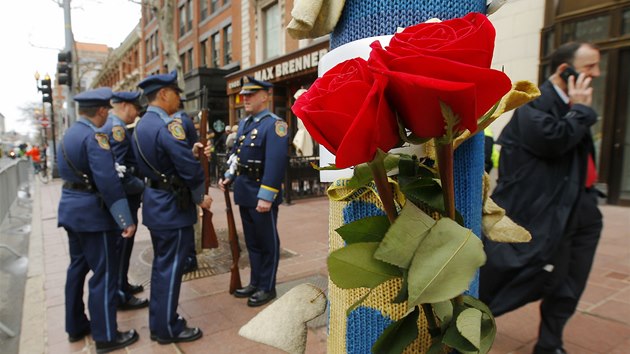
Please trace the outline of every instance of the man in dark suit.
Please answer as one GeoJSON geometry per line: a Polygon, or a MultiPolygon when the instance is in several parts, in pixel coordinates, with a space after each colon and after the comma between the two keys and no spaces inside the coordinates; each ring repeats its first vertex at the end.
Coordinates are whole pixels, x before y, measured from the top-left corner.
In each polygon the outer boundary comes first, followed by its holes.
{"type": "Polygon", "coordinates": [[[288,155],[288,131],[286,122],[269,111],[266,107],[271,96],[269,92],[272,84],[247,77],[241,92],[246,112],[248,116],[239,123],[235,145],[232,152],[230,168],[225,174],[225,179],[219,182],[219,186],[223,191],[233,180],[234,200],[239,207],[251,268],[250,284],[235,291],[234,296],[248,299],[247,305],[252,307],[264,305],[276,297],[275,284],[280,252],[279,239],[277,231],[278,206],[282,200],[281,185],[286,170],[288,155]]]}
{"type": "Polygon", "coordinates": [[[80,118],[67,131],[61,141],[57,152],[59,173],[64,181],[58,211],[58,225],[64,227],[67,232],[69,241],[70,264],[67,271],[65,292],[66,328],[70,342],[78,341],[91,333],[96,345],[97,353],[104,353],[125,347],[138,340],[138,335],[133,329],[125,332],[118,331],[116,320],[116,303],[118,256],[115,246],[121,230],[124,238],[132,237],[136,230],[136,224],[131,214],[122,184],[116,170],[107,135],[99,130],[107,120],[112,92],[110,88],[100,88],[78,94],[73,99],[78,102],[80,118]],[[85,314],[83,299],[83,289],[86,276],[91,269],[93,274],[89,282],[88,306],[90,314],[90,321],[85,314]]]}
{"type": "MultiPolygon", "coordinates": [[[[185,258],[189,255],[194,244],[194,233],[193,226],[197,221],[197,214],[195,204],[206,209],[210,208],[212,200],[205,189],[203,170],[195,155],[196,151],[191,151],[183,124],[170,116],[179,110],[181,89],[177,85],[177,71],[166,74],[151,75],[140,82],[139,86],[148,99],[149,105],[145,114],[135,127],[133,148],[142,174],[148,178],[143,197],[143,223],[149,228],[154,251],[151,279],[151,290],[149,306],[149,325],[152,339],[162,344],[198,340],[202,335],[201,329],[188,327],[185,319],[177,314],[177,309],[185,258]]],[[[193,150],[197,150],[202,145],[197,142],[193,150]]]]}
{"type": "Polygon", "coordinates": [[[487,263],[481,270],[480,285],[480,298],[487,303],[494,314],[499,315],[519,307],[529,302],[541,299],[541,324],[534,354],[564,354],[562,334],[566,324],[575,311],[589,274],[602,227],[602,215],[597,206],[598,191],[594,187],[597,176],[594,160],[594,146],[590,128],[598,119],[592,107],[592,79],[600,75],[600,51],[591,44],[573,42],[560,46],[551,56],[551,69],[553,74],[540,87],[541,97],[516,110],[511,120],[503,130],[497,142],[501,147],[498,182],[492,197],[495,202],[506,210],[507,215],[532,233],[532,242],[523,244],[508,244],[486,241],[487,263]]]}

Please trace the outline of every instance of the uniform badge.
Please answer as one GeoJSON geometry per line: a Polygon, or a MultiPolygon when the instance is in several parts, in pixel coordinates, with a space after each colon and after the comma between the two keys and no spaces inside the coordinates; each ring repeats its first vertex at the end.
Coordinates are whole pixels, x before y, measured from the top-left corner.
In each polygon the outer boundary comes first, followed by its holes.
{"type": "Polygon", "coordinates": [[[275,132],[279,137],[283,137],[287,135],[288,133],[288,126],[286,122],[281,120],[279,120],[275,122],[275,132]]]}
{"type": "Polygon", "coordinates": [[[182,124],[176,121],[172,122],[168,124],[168,129],[169,131],[176,139],[181,140],[185,140],[186,136],[182,124]]]}
{"type": "Polygon", "coordinates": [[[120,142],[122,142],[125,138],[125,129],[121,126],[114,126],[112,129],[112,135],[115,141],[120,142]]]}
{"type": "Polygon", "coordinates": [[[100,147],[106,150],[110,150],[110,147],[108,137],[106,134],[102,133],[96,133],[95,136],[95,138],[98,143],[100,147]]]}

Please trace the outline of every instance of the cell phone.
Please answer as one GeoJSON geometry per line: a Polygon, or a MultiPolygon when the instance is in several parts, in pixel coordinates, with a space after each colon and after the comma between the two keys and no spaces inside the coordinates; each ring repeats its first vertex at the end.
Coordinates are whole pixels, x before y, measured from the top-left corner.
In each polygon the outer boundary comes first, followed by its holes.
{"type": "Polygon", "coordinates": [[[574,76],[574,77],[576,81],[579,75],[579,74],[572,66],[568,66],[560,75],[560,76],[564,81],[568,83],[569,76],[574,76]]]}

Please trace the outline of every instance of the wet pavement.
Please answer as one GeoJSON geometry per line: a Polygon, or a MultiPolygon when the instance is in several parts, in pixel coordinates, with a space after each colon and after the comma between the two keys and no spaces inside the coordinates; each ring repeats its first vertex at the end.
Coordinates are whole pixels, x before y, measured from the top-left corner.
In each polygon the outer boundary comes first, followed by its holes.
{"type": "MultiPolygon", "coordinates": [[[[56,226],[56,209],[60,194],[60,182],[56,180],[46,185],[40,184],[34,190],[32,201],[33,222],[29,248],[29,265],[20,338],[20,353],[94,353],[94,343],[89,337],[77,343],[68,343],[63,320],[63,288],[65,280],[65,271],[69,261],[65,232],[56,226]]],[[[565,337],[567,351],[572,354],[602,353],[613,354],[630,353],[630,208],[610,206],[602,206],[605,225],[591,277],[577,313],[567,327],[565,337]]],[[[179,311],[191,326],[200,326],[204,333],[203,339],[190,343],[159,345],[149,339],[147,309],[117,313],[119,328],[123,330],[134,328],[140,333],[141,340],[119,353],[282,353],[278,350],[240,337],[237,330],[263,309],[246,307],[244,299],[237,299],[228,294],[229,273],[191,279],[182,283],[179,311]]],[[[281,261],[278,276],[278,290],[283,292],[302,282],[311,281],[325,288],[326,260],[328,249],[328,200],[323,197],[295,201],[292,205],[281,205],[278,224],[282,247],[293,255],[281,261]]],[[[497,319],[498,332],[492,354],[514,353],[523,354],[531,353],[536,337],[539,318],[537,304],[533,303],[497,319]]],[[[309,328],[306,353],[326,353],[326,331],[325,320],[309,328]]],[[[214,220],[216,229],[227,228],[223,196],[219,189],[212,189],[214,220]]],[[[141,225],[137,235],[138,245],[149,240],[148,230],[141,225]]],[[[240,271],[243,283],[248,284],[248,267],[240,271]]],[[[237,208],[235,208],[236,225],[240,232],[240,221],[237,208]]],[[[148,289],[137,296],[148,297],[148,289]]],[[[134,250],[134,257],[138,257],[141,249],[134,250]]],[[[2,353],[11,353],[2,346],[2,353]]]]}

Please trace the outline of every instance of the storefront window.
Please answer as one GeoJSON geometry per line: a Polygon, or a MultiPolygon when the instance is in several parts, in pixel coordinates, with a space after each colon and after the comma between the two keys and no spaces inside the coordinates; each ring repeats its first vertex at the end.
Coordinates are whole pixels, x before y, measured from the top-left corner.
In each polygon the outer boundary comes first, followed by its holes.
{"type": "Polygon", "coordinates": [[[609,14],[580,20],[562,24],[562,44],[571,41],[582,41],[595,42],[600,40],[604,40],[609,38],[611,20],[609,14]]]}
{"type": "Polygon", "coordinates": [[[630,34],[630,9],[626,9],[623,13],[622,24],[622,34],[630,34]]]}
{"type": "Polygon", "coordinates": [[[281,28],[280,21],[280,15],[278,3],[277,2],[263,9],[264,31],[263,45],[264,47],[264,60],[280,55],[281,28]]]}

